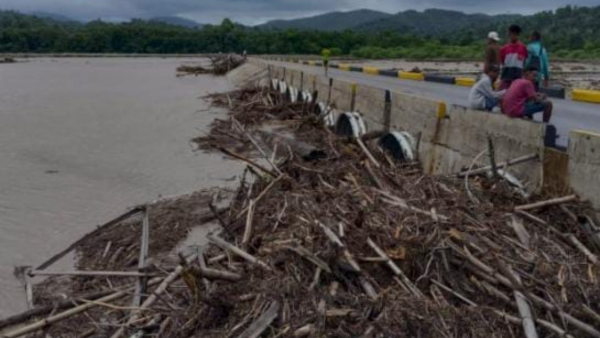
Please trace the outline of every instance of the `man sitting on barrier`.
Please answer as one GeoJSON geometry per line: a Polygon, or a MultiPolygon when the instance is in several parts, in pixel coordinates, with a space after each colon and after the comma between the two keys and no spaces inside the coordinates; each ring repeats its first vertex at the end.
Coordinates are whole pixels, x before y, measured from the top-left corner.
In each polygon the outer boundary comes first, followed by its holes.
{"type": "Polygon", "coordinates": [[[500,73],[500,69],[499,65],[491,64],[487,69],[480,79],[471,89],[468,100],[470,108],[479,110],[494,111],[494,108],[499,107],[501,101],[507,90],[496,91],[493,89],[493,85],[498,78],[500,73]]]}
{"type": "Polygon", "coordinates": [[[502,109],[503,113],[511,117],[516,117],[533,119],[534,114],[543,112],[543,122],[548,123],[551,118],[553,107],[552,102],[548,100],[545,94],[541,94],[536,92],[534,84],[538,76],[538,71],[536,67],[528,67],[525,71],[524,77],[514,81],[504,97],[502,104],[502,109]]]}

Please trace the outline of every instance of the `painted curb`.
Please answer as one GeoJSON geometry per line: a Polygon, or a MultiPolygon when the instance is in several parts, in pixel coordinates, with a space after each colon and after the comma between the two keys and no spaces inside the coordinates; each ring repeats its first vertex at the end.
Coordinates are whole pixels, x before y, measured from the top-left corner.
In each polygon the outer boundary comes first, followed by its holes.
{"type": "Polygon", "coordinates": [[[430,74],[432,75],[425,74],[424,79],[424,81],[429,82],[441,83],[446,84],[454,84],[457,82],[456,81],[455,77],[442,75],[430,74]]]}
{"type": "Polygon", "coordinates": [[[396,77],[398,76],[398,72],[395,70],[380,70],[379,75],[384,76],[392,77],[396,77]]]}
{"type": "Polygon", "coordinates": [[[592,103],[600,103],[600,91],[596,90],[595,90],[573,89],[572,94],[572,100],[574,101],[578,101],[592,103]]]}
{"type": "Polygon", "coordinates": [[[338,67],[340,70],[349,71],[351,70],[351,68],[350,64],[339,64],[338,67]]]}
{"type": "Polygon", "coordinates": [[[363,73],[364,73],[372,75],[379,75],[380,73],[380,69],[375,67],[368,67],[366,66],[362,68],[363,73]]]}
{"type": "Polygon", "coordinates": [[[411,72],[399,71],[398,73],[398,77],[401,79],[419,81],[423,81],[424,79],[424,74],[422,73],[411,72]]]}
{"type": "Polygon", "coordinates": [[[471,87],[475,85],[476,81],[474,78],[458,77],[456,78],[455,79],[455,84],[460,86],[471,87]]]}

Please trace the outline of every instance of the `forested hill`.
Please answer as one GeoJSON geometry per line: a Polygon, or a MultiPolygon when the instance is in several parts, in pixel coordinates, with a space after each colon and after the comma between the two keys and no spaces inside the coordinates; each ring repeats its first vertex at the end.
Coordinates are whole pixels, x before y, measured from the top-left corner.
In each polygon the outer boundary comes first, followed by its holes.
{"type": "Polygon", "coordinates": [[[355,28],[363,24],[380,20],[392,17],[392,15],[387,13],[364,9],[346,12],[332,12],[311,17],[288,20],[278,20],[270,21],[264,24],[257,26],[258,28],[273,29],[288,29],[311,30],[334,31],[341,31],[355,28]]]}
{"type": "Polygon", "coordinates": [[[438,36],[446,36],[458,30],[470,27],[479,27],[486,26],[490,24],[501,24],[522,17],[519,15],[497,15],[493,16],[482,14],[466,14],[461,12],[436,9],[429,9],[422,12],[412,10],[401,12],[389,17],[364,23],[355,28],[359,30],[370,31],[393,31],[401,33],[411,33],[421,35],[438,36]]]}
{"type": "Polygon", "coordinates": [[[511,23],[521,24],[525,29],[524,40],[534,30],[540,30],[543,35],[543,40],[552,57],[600,59],[600,6],[591,8],[569,6],[550,12],[544,12],[529,16],[512,17],[498,16],[487,19],[478,15],[466,15],[461,13],[435,10],[423,12],[403,12],[403,18],[398,29],[383,25],[392,18],[385,18],[359,25],[353,30],[336,31],[332,30],[270,29],[243,26],[226,19],[219,25],[207,25],[200,28],[189,28],[162,22],[135,19],[124,23],[109,23],[96,20],[86,23],[41,18],[9,11],[0,11],[0,53],[193,53],[240,52],[244,50],[254,54],[319,54],[323,48],[330,48],[334,55],[351,55],[368,58],[480,58],[488,31],[497,30],[506,40],[506,30],[511,23]],[[422,15],[438,18],[428,21],[422,15]]]}

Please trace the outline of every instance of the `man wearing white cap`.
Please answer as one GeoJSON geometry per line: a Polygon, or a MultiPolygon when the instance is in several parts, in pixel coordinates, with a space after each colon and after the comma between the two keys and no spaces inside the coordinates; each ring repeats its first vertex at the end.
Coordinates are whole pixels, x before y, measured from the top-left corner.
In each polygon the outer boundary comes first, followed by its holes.
{"type": "Polygon", "coordinates": [[[488,35],[488,43],[485,55],[484,67],[483,71],[486,75],[492,66],[501,66],[500,51],[500,46],[499,44],[500,38],[497,32],[491,31],[488,35]]]}

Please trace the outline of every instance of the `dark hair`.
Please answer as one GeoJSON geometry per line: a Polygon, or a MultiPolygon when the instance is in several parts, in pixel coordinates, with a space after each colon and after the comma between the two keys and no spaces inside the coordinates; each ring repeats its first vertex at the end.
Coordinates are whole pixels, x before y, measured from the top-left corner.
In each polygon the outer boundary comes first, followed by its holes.
{"type": "Polygon", "coordinates": [[[532,65],[528,66],[525,70],[526,72],[539,71],[538,67],[534,66],[535,65],[532,65]]]}
{"type": "Polygon", "coordinates": [[[532,34],[532,38],[536,41],[537,41],[541,40],[541,33],[538,31],[534,31],[532,34]]]}
{"type": "Polygon", "coordinates": [[[489,72],[500,72],[501,70],[500,66],[496,65],[491,65],[488,69],[489,72]]]}
{"type": "Polygon", "coordinates": [[[517,34],[521,34],[522,30],[520,26],[512,24],[509,28],[509,32],[512,33],[517,34]]]}

